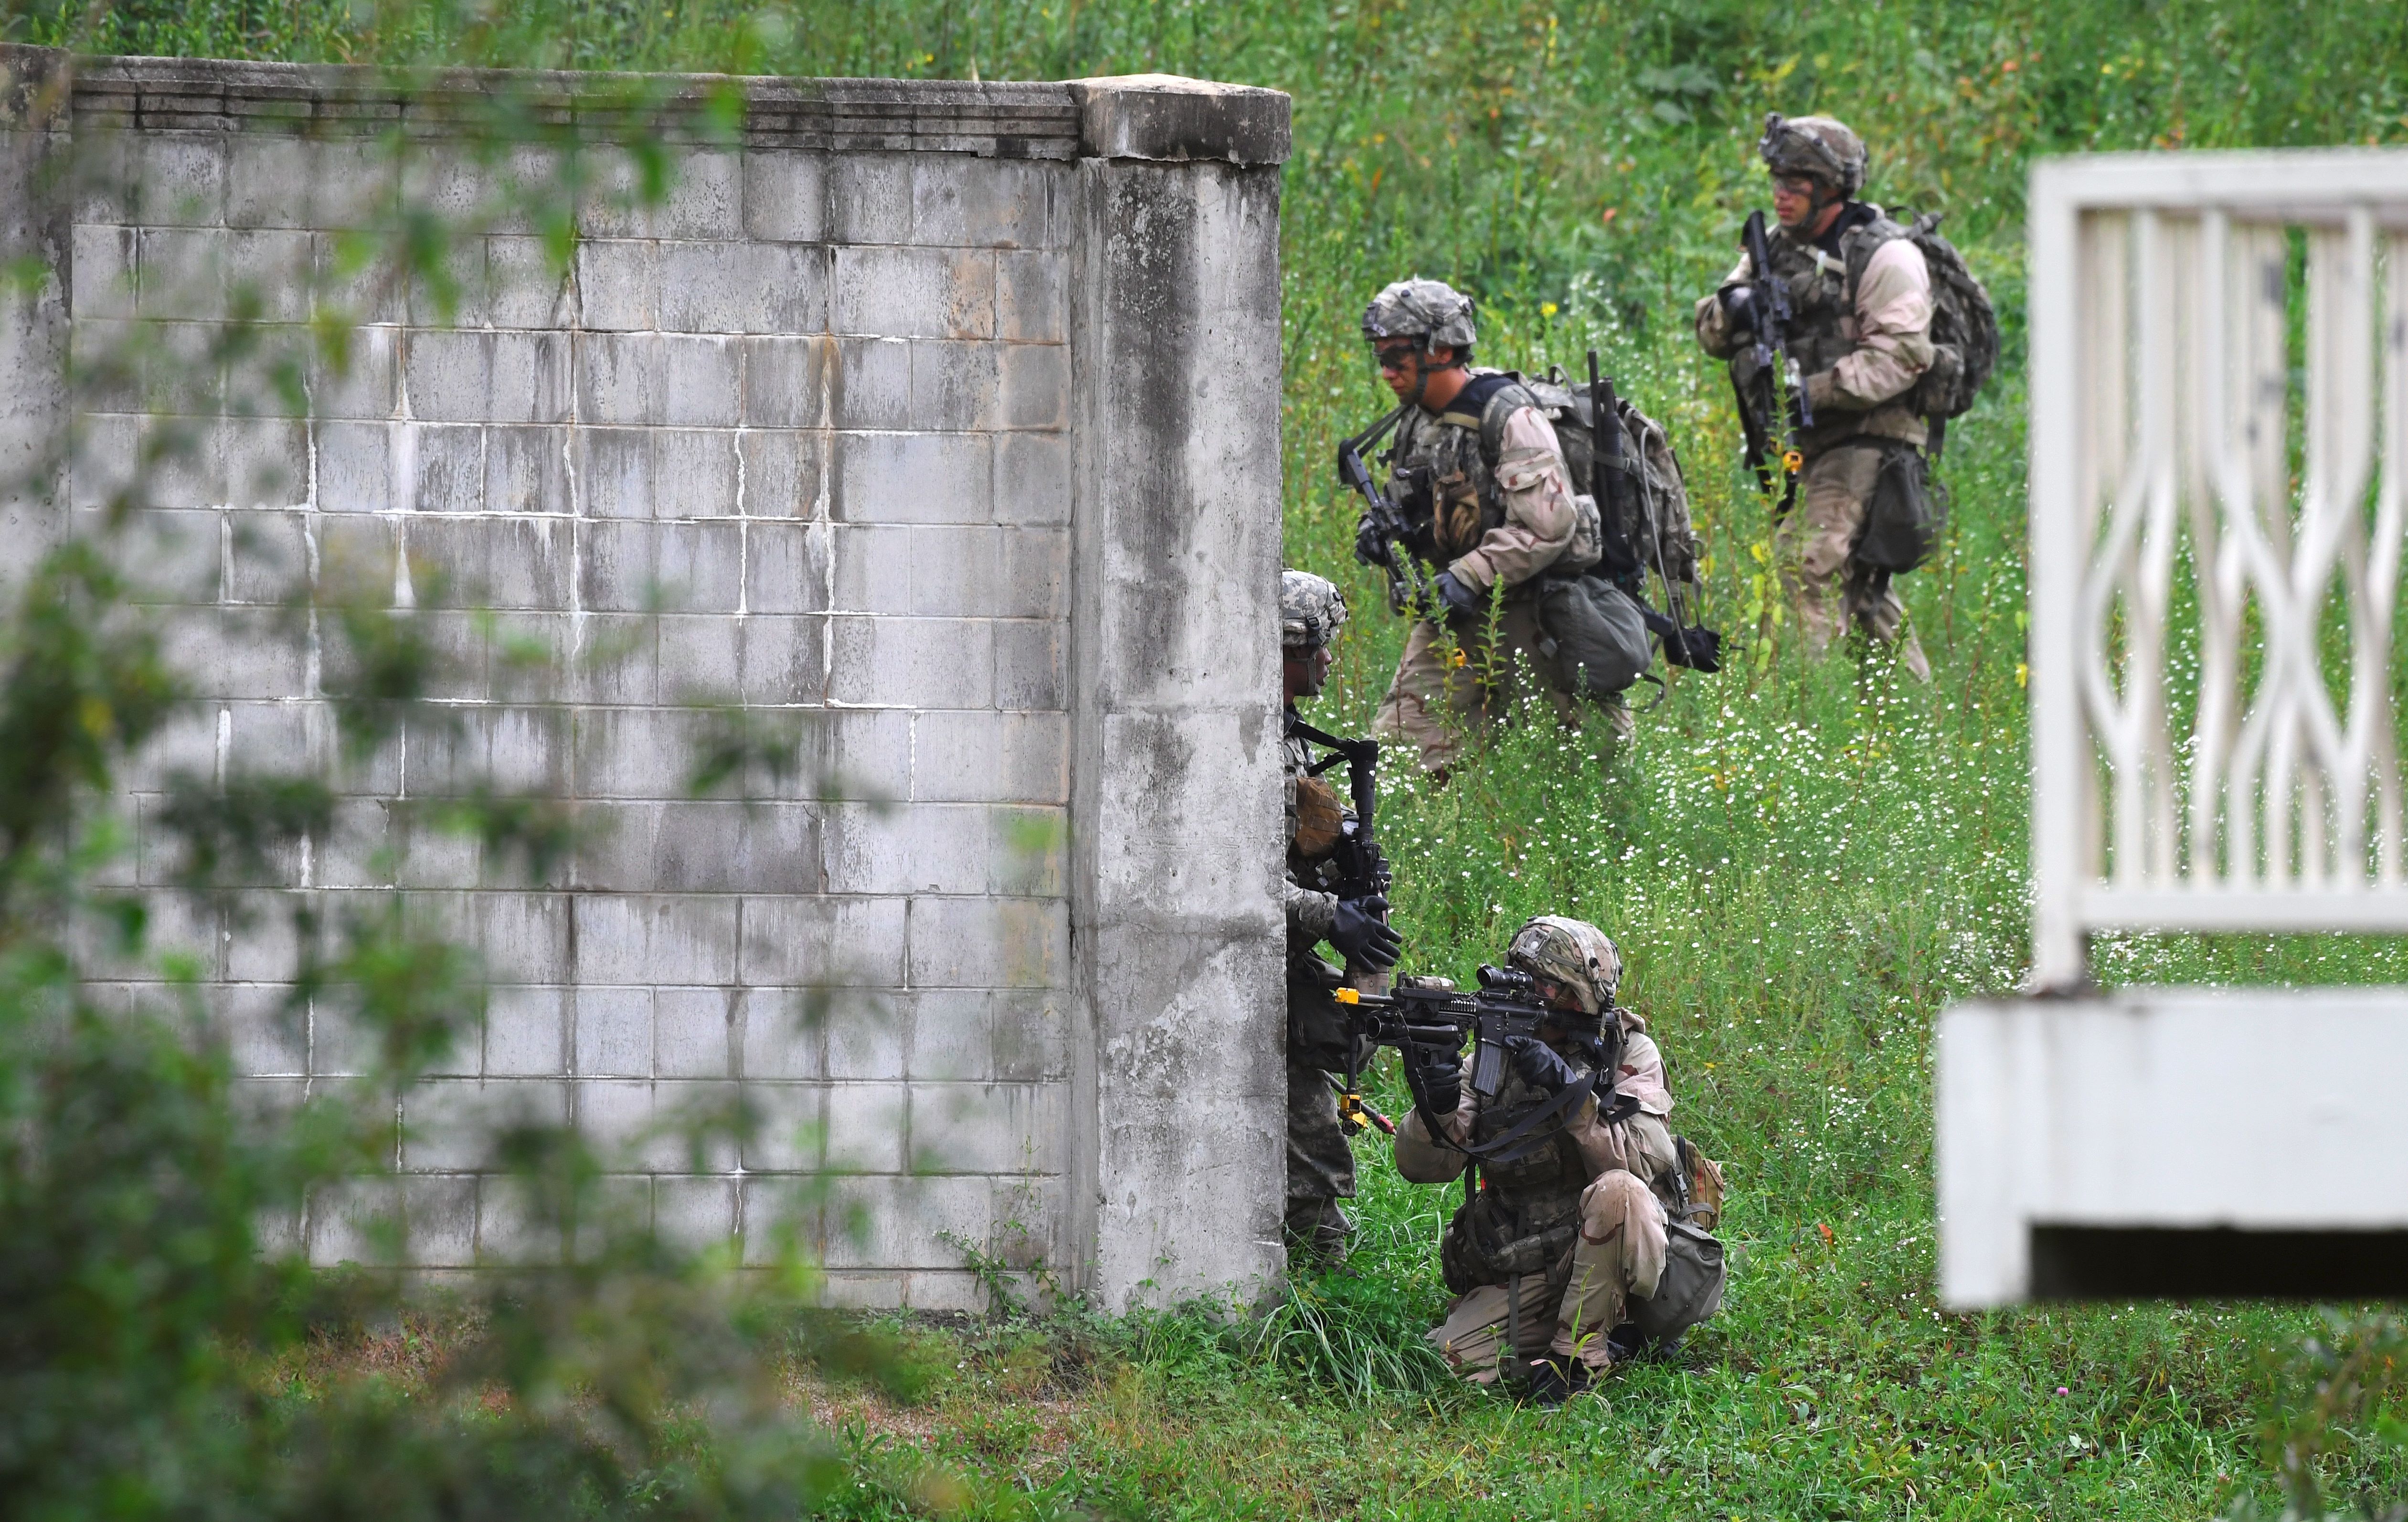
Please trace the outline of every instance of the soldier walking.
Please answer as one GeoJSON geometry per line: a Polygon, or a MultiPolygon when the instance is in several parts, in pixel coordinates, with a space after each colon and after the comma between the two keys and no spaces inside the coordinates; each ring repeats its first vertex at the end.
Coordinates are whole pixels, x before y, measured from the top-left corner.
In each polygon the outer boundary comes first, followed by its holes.
{"type": "MultiPolygon", "coordinates": [[[[1592,700],[1572,690],[1541,654],[1534,582],[1552,567],[1577,572],[1592,566],[1600,551],[1596,506],[1577,498],[1556,431],[1524,385],[1511,375],[1471,366],[1475,332],[1471,301],[1440,281],[1412,279],[1389,284],[1371,301],[1362,323],[1383,380],[1403,407],[1388,462],[1394,496],[1412,527],[1412,553],[1440,570],[1434,582],[1443,625],[1417,619],[1372,727],[1375,738],[1412,742],[1426,772],[1443,777],[1457,755],[1466,728],[1500,722],[1514,698],[1535,686],[1567,729],[1598,725],[1604,752],[1633,735],[1634,720],[1620,696],[1592,700]],[[1487,647],[1491,596],[1497,596],[1498,649],[1487,647]]],[[[1379,565],[1385,551],[1368,515],[1358,531],[1357,558],[1379,565]]]]}
{"type": "MultiPolygon", "coordinates": [[[[1798,368],[1811,425],[1799,431],[1799,506],[1775,527],[1776,562],[1810,654],[1822,657],[1837,635],[1851,626],[1889,646],[1917,680],[1928,682],[1930,668],[1887,572],[1854,557],[1885,460],[1910,451],[1918,482],[1929,430],[1913,395],[1933,360],[1933,275],[1916,241],[1878,206],[1854,198],[1866,180],[1867,149],[1855,131],[1830,117],[1772,117],[1757,148],[1771,175],[1778,230],[1769,241],[1771,274],[1786,281],[1795,313],[1784,339],[1798,368]]],[[[1699,344],[1716,359],[1743,359],[1742,338],[1766,319],[1752,260],[1744,255],[1715,293],[1698,301],[1694,320],[1699,344]]]]}
{"type": "Polygon", "coordinates": [[[1387,900],[1369,884],[1345,883],[1331,868],[1353,818],[1328,783],[1309,770],[1312,760],[1296,702],[1321,694],[1333,659],[1332,643],[1347,614],[1339,588],[1322,577],[1291,569],[1282,572],[1281,598],[1285,793],[1288,1027],[1287,1049],[1288,1113],[1285,1234],[1292,1261],[1335,1266],[1346,1257],[1351,1224],[1339,1202],[1354,1195],[1354,1159],[1328,1073],[1349,1070],[1353,1035],[1331,994],[1348,984],[1346,971],[1324,959],[1316,949],[1326,941],[1357,972],[1382,973],[1396,966],[1402,941],[1386,922],[1387,900]]]}

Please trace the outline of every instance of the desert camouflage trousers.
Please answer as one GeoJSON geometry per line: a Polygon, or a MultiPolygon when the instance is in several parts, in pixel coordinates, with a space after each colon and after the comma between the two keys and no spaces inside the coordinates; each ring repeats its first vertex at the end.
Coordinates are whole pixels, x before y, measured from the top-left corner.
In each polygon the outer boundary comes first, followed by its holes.
{"type": "Polygon", "coordinates": [[[1905,607],[1885,575],[1853,561],[1849,554],[1862,530],[1883,458],[1885,440],[1870,439],[1828,450],[1810,459],[1802,469],[1798,504],[1775,530],[1774,553],[1782,582],[1810,656],[1819,659],[1851,625],[1882,643],[1895,645],[1899,660],[1918,681],[1929,682],[1929,664],[1913,630],[1905,626],[1905,607]]]}
{"type": "Polygon", "coordinates": [[[1486,620],[1451,614],[1446,632],[1426,620],[1414,621],[1392,682],[1370,728],[1374,739],[1412,743],[1426,773],[1441,773],[1452,767],[1468,737],[1503,721],[1515,705],[1543,697],[1563,728],[1587,736],[1601,763],[1635,735],[1635,720],[1622,695],[1598,701],[1556,689],[1543,677],[1534,598],[1507,600],[1498,617],[1498,647],[1492,659],[1487,647],[1486,620]]]}
{"type": "MultiPolygon", "coordinates": [[[[1601,1369],[1611,1363],[1607,1336],[1628,1319],[1628,1301],[1655,1294],[1664,1270],[1668,1246],[1666,1211],[1654,1189],[1633,1172],[1616,1168],[1600,1174],[1586,1186],[1580,1200],[1580,1232],[1570,1256],[1569,1273],[1529,1273],[1512,1284],[1482,1285],[1454,1301],[1444,1321],[1426,1335],[1458,1374],[1476,1385],[1495,1382],[1507,1351],[1524,1361],[1553,1354],[1601,1369]]],[[[1643,1168],[1676,1167],[1670,1130],[1651,1115],[1629,1122],[1643,1168]]]]}

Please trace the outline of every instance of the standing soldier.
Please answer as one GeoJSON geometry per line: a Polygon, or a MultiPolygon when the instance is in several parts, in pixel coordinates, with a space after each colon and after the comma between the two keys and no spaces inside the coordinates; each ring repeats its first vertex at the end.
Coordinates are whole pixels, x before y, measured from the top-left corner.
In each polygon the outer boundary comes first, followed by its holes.
{"type": "Polygon", "coordinates": [[[1352,818],[1328,784],[1307,769],[1312,762],[1296,701],[1321,694],[1333,658],[1331,645],[1347,614],[1341,594],[1328,580],[1308,573],[1285,569],[1281,586],[1286,854],[1285,908],[1288,932],[1288,1130],[1285,1234],[1292,1258],[1332,1265],[1344,1261],[1351,1226],[1339,1201],[1355,1194],[1353,1156],[1328,1074],[1348,1070],[1353,1035],[1331,993],[1347,984],[1346,975],[1321,956],[1315,947],[1326,940],[1353,968],[1381,973],[1396,965],[1402,942],[1385,920],[1387,904],[1374,885],[1333,882],[1329,869],[1352,818]]]}
{"type": "Polygon", "coordinates": [[[1521,1372],[1536,1400],[1555,1404],[1651,1341],[1670,1342],[1719,1305],[1722,1270],[1718,1246],[1703,1256],[1690,1250],[1719,1213],[1721,1170],[1668,1129],[1672,1104],[1662,1056],[1641,1018],[1613,1002],[1622,969],[1615,944],[1593,924],[1551,914],[1531,919],[1513,934],[1506,963],[1533,979],[1532,991],[1551,1014],[1534,1034],[1508,1038],[1509,1073],[1485,1103],[1468,1082],[1473,1061],[1448,1045],[1407,1045],[1418,1103],[1396,1134],[1395,1163],[1409,1183],[1444,1184],[1476,1165],[1481,1174],[1442,1236],[1440,1264],[1455,1299],[1443,1323],[1427,1334],[1454,1369],[1476,1384],[1521,1372]],[[1568,1110],[1560,1096],[1586,1081],[1595,1086],[1568,1110]],[[1602,1041],[1607,1020],[1619,1024],[1618,1041],[1602,1041]],[[1596,1095],[1612,1094],[1612,1107],[1601,1111],[1596,1095]]]}
{"type": "MultiPolygon", "coordinates": [[[[1896,451],[1914,452],[1917,481],[1929,429],[1913,404],[1916,382],[1933,364],[1933,284],[1927,259],[1911,237],[1878,206],[1853,199],[1865,181],[1868,159],[1864,143],[1851,128],[1828,117],[1769,118],[1757,151],[1771,173],[1778,230],[1769,241],[1772,276],[1787,282],[1793,316],[1781,339],[1796,365],[1811,425],[1799,432],[1800,507],[1775,528],[1776,559],[1810,654],[1820,657],[1846,626],[1898,648],[1899,658],[1920,682],[1929,680],[1929,667],[1887,572],[1854,558],[1885,459],[1896,451]]],[[[1743,357],[1742,338],[1770,318],[1752,259],[1744,255],[1715,294],[1698,302],[1695,326],[1701,347],[1717,359],[1743,357]]]]}
{"type": "MultiPolygon", "coordinates": [[[[1562,685],[1541,651],[1535,580],[1553,567],[1575,573],[1588,569],[1601,553],[1596,507],[1574,495],[1570,469],[1555,430],[1528,391],[1511,375],[1471,366],[1474,328],[1470,299],[1437,280],[1411,279],[1387,285],[1369,305],[1362,323],[1383,380],[1402,407],[1389,462],[1393,494],[1412,530],[1412,553],[1440,569],[1434,582],[1445,626],[1417,620],[1372,727],[1375,737],[1414,743],[1424,771],[1443,776],[1458,752],[1463,727],[1500,720],[1525,664],[1565,727],[1579,729],[1591,704],[1601,709],[1606,749],[1631,737],[1635,723],[1621,696],[1590,700],[1562,685]],[[1499,596],[1499,650],[1486,648],[1491,593],[1499,596]]],[[[1357,537],[1357,559],[1378,566],[1386,552],[1368,513],[1357,537]]]]}

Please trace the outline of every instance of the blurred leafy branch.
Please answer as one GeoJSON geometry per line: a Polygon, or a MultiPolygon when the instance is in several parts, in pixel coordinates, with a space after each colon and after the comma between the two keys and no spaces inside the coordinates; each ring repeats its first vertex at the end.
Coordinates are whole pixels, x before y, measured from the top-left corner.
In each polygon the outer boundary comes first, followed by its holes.
{"type": "MultiPolygon", "coordinates": [[[[798,1357],[878,1371],[879,1349],[806,1316],[817,1276],[796,1230],[756,1220],[748,1240],[688,1245],[608,1185],[620,1158],[559,1119],[501,1117],[485,1136],[481,1187],[509,1198],[513,1241],[483,1243],[487,1271],[437,1292],[400,1272],[414,1226],[400,1096],[478,1031],[486,998],[480,962],[400,887],[388,855],[373,869],[389,886],[332,896],[246,892],[292,881],[294,854],[351,850],[343,801],[406,737],[455,725],[450,654],[429,629],[451,597],[436,567],[402,566],[397,582],[312,564],[256,638],[305,643],[338,742],[320,762],[286,768],[153,761],[188,696],[162,593],[136,575],[138,513],[224,417],[301,415],[348,367],[364,313],[405,297],[448,318],[460,300],[454,253],[505,213],[542,229],[552,279],[567,268],[580,219],[598,199],[657,203],[675,167],[657,133],[601,152],[538,98],[484,91],[462,151],[487,166],[534,164],[466,213],[416,203],[422,150],[397,132],[377,143],[393,214],[343,239],[333,268],[279,272],[310,292],[307,323],[268,323],[268,291],[242,286],[198,346],[134,322],[119,344],[77,347],[73,412],[128,410],[142,423],[133,446],[65,438],[7,489],[64,524],[65,461],[108,467],[108,496],[14,579],[0,628],[0,1518],[796,1516],[845,1472],[829,1440],[790,1409],[784,1382],[798,1357]],[[196,958],[153,929],[175,900],[214,905],[237,935],[277,945],[262,918],[287,914],[294,950],[282,1020],[360,1033],[360,1075],[292,1085],[245,1080],[196,958]],[[391,1378],[342,1352],[401,1337],[434,1306],[453,1330],[417,1378],[391,1378]],[[138,874],[123,787],[146,765],[160,776],[138,874]],[[375,1267],[314,1268],[312,1245],[340,1242],[375,1267]]],[[[586,841],[573,800],[475,776],[407,815],[405,828],[474,840],[491,882],[554,883],[586,841]]],[[[804,765],[808,734],[725,711],[693,767],[695,797],[794,777],[804,765]]],[[[663,1124],[697,1158],[753,1136],[760,1121],[739,1102],[663,1124]]],[[[36,130],[9,136],[87,192],[111,169],[36,130]]],[[[600,83],[583,98],[638,121],[672,108],[644,86],[600,83]]],[[[54,297],[60,272],[16,261],[7,298],[24,309],[54,297]]],[[[724,129],[718,103],[676,103],[690,136],[724,129]]],[[[55,78],[24,93],[36,128],[66,94],[55,78]]],[[[499,658],[544,676],[558,661],[501,639],[499,658]]]]}
{"type": "MultiPolygon", "coordinates": [[[[2408,1328],[2389,1314],[2358,1315],[2327,1308],[2320,1332],[2267,1357],[2277,1392],[2258,1434],[2263,1457],[2280,1480],[2286,1501],[2282,1522],[2309,1518],[2349,1518],[2356,1522],[2408,1522],[2408,1502],[2378,1488],[2335,1498],[2336,1482],[2347,1491],[2372,1454],[2408,1447],[2408,1422],[2401,1414],[2408,1400],[2408,1328]]],[[[2231,1515],[2242,1522],[2264,1515],[2244,1501],[2231,1515]]]]}

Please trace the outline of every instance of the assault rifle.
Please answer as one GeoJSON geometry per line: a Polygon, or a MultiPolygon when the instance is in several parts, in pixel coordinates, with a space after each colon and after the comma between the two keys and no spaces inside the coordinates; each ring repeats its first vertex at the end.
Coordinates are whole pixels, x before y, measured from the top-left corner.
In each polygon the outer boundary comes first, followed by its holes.
{"type": "MultiPolygon", "coordinates": [[[[1386,895],[1394,878],[1375,837],[1374,823],[1377,797],[1376,769],[1381,745],[1375,739],[1347,739],[1333,736],[1292,717],[1286,732],[1333,753],[1307,766],[1306,774],[1316,777],[1342,761],[1347,767],[1354,819],[1346,823],[1333,855],[1340,879],[1335,893],[1343,899],[1386,895]]],[[[1349,972],[1365,970],[1350,966],[1349,972]]]]}
{"type": "Polygon", "coordinates": [[[1363,433],[1340,441],[1336,455],[1340,484],[1363,497],[1366,519],[1378,544],[1368,562],[1385,571],[1391,611],[1401,614],[1409,605],[1423,617],[1437,620],[1435,595],[1428,573],[1411,548],[1410,528],[1398,506],[1382,492],[1366,467],[1361,452],[1376,443],[1402,420],[1405,406],[1400,406],[1363,433]]]}
{"type": "MultiPolygon", "coordinates": [[[[1541,1027],[1561,1023],[1563,1017],[1539,1000],[1529,973],[1483,965],[1476,991],[1403,987],[1384,996],[1340,988],[1332,996],[1349,1015],[1353,1034],[1375,1045],[1437,1047],[1458,1054],[1468,1037],[1475,1045],[1469,1087],[1482,1101],[1494,1099],[1503,1086],[1511,1045],[1519,1038],[1536,1038],[1541,1027]]],[[[1504,1163],[1527,1156],[1553,1139],[1549,1122],[1576,1112],[1581,1102],[1596,1095],[1602,1112],[1614,1113],[1613,1075],[1620,1059],[1619,1020],[1608,1019],[1601,1034],[1596,1071],[1485,1145],[1463,1145],[1460,1149],[1481,1162],[1504,1163]]],[[[1351,1058],[1340,1101],[1341,1123],[1359,1131],[1367,1114],[1359,1095],[1359,1067],[1351,1058]]],[[[1411,1056],[1402,1064],[1416,1104],[1428,1113],[1429,1101],[1411,1056]]]]}
{"type": "Polygon", "coordinates": [[[1731,376],[1744,436],[1746,460],[1765,495],[1770,496],[1770,453],[1774,423],[1785,415],[1791,424],[1790,436],[1779,457],[1786,481],[1774,515],[1777,522],[1794,504],[1802,460],[1798,436],[1813,425],[1811,406],[1788,337],[1795,311],[1787,281],[1774,274],[1764,215],[1760,209],[1749,215],[1742,235],[1753,275],[1746,297],[1731,304],[1731,316],[1752,338],[1752,375],[1743,382],[1735,367],[1731,376]],[[1786,369],[1776,368],[1775,349],[1786,369]]]}
{"type": "MultiPolygon", "coordinates": [[[[1333,890],[1340,898],[1385,897],[1394,878],[1375,836],[1376,770],[1381,742],[1372,739],[1343,739],[1306,724],[1290,710],[1286,733],[1332,752],[1306,767],[1306,775],[1316,777],[1342,761],[1347,767],[1354,818],[1345,822],[1332,857],[1339,877],[1333,890]]],[[[1393,1136],[1395,1124],[1362,1101],[1353,1072],[1339,1089],[1341,1123],[1350,1135],[1369,1124],[1393,1136]]],[[[1359,981],[1364,974],[1379,975],[1349,959],[1347,972],[1359,981]]],[[[1352,986],[1336,991],[1342,1001],[1358,996],[1352,986]]],[[[1350,1062],[1357,1042],[1349,1040],[1350,1062]]]]}

